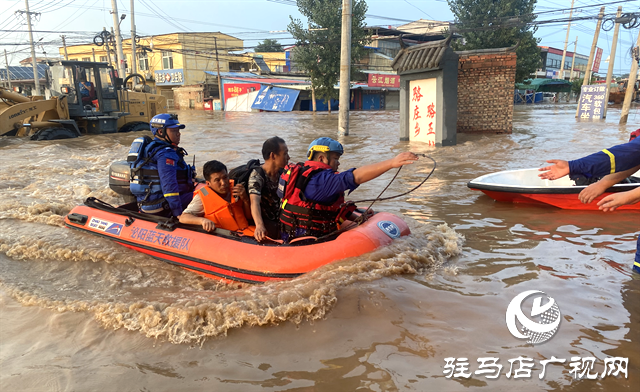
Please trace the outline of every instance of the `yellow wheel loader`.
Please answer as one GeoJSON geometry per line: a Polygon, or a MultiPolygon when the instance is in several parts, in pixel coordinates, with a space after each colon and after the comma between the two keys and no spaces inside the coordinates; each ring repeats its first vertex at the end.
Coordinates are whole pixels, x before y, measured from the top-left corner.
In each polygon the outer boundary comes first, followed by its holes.
{"type": "Polygon", "coordinates": [[[149,130],[149,122],[152,117],[167,110],[166,100],[163,96],[149,93],[144,78],[138,74],[130,75],[123,80],[116,77],[114,69],[106,63],[75,61],[50,62],[46,77],[45,97],[39,96],[27,97],[0,87],[0,136],[29,136],[34,140],[46,140],[72,138],[85,134],[97,134],[149,130]],[[134,78],[142,80],[142,85],[133,83],[133,89],[126,89],[127,82],[134,78]]]}

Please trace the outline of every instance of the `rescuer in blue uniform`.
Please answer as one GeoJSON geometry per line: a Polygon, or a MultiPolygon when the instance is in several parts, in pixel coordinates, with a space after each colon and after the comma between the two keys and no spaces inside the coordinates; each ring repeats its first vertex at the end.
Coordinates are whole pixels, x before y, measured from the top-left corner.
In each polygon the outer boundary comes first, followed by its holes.
{"type": "Polygon", "coordinates": [[[545,172],[539,175],[540,178],[554,180],[569,174],[572,178],[580,175],[590,178],[601,178],[607,175],[629,170],[640,164],[640,139],[632,136],[632,139],[627,143],[617,145],[612,147],[576,160],[571,161],[557,160],[548,160],[547,163],[553,163],[553,165],[538,169],[545,172]]]}
{"type": "Polygon", "coordinates": [[[340,165],[339,160],[344,151],[343,146],[338,142],[326,136],[313,141],[308,148],[307,161],[303,163],[293,163],[286,166],[279,182],[278,193],[282,200],[280,220],[282,227],[283,240],[288,241],[298,237],[309,236],[319,237],[337,231],[341,222],[348,218],[355,209],[354,205],[345,203],[345,190],[353,191],[361,184],[376,178],[390,169],[413,163],[418,157],[410,152],[404,152],[391,159],[348,170],[344,172],[337,172],[340,165]]]}
{"type": "MultiPolygon", "coordinates": [[[[608,188],[622,181],[640,169],[640,136],[640,128],[632,133],[628,143],[615,146],[573,161],[555,160],[550,160],[546,162],[554,164],[538,169],[544,172],[538,175],[544,179],[554,180],[569,175],[573,180],[583,176],[588,179],[594,179],[598,182],[592,183],[580,193],[579,198],[583,203],[590,203],[605,192],[608,188]]],[[[598,202],[599,209],[605,212],[613,211],[621,205],[640,203],[640,187],[626,192],[617,192],[607,196],[598,202]]],[[[633,270],[640,273],[640,236],[637,241],[637,249],[634,262],[633,270]]]]}
{"type": "Polygon", "coordinates": [[[144,195],[131,190],[137,198],[139,207],[142,212],[158,215],[179,217],[193,198],[195,169],[184,161],[186,151],[178,146],[180,142],[180,130],[185,128],[185,125],[179,123],[177,115],[165,113],[154,116],[150,122],[151,131],[155,137],[145,148],[145,164],[141,167],[149,174],[150,182],[144,195]]]}

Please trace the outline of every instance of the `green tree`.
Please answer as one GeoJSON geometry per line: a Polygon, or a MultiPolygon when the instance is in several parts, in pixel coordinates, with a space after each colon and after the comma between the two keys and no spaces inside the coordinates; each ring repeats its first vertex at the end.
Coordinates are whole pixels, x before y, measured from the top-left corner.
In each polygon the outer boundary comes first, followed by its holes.
{"type": "Polygon", "coordinates": [[[516,83],[520,83],[527,78],[541,66],[540,48],[537,46],[540,39],[533,37],[537,27],[531,27],[531,23],[535,20],[536,16],[532,14],[536,4],[536,0],[447,0],[456,22],[456,30],[463,38],[463,42],[459,41],[453,44],[454,50],[466,50],[508,47],[520,43],[517,49],[516,83]]]}
{"type": "MultiPolygon", "coordinates": [[[[293,55],[294,64],[308,73],[317,97],[326,101],[338,97],[338,91],[333,88],[339,80],[341,45],[342,0],[297,0],[298,9],[308,20],[308,24],[303,24],[301,20],[290,17],[291,21],[288,26],[288,30],[296,40],[293,55]]],[[[370,42],[370,33],[364,29],[365,25],[365,14],[368,8],[364,0],[353,0],[352,5],[352,21],[351,54],[352,74],[355,70],[352,65],[359,61],[368,51],[363,47],[370,42]]]]}
{"type": "MultiPolygon", "coordinates": [[[[574,79],[571,83],[571,91],[579,95],[581,91],[581,88],[583,84],[584,78],[579,78],[581,79],[574,79]]],[[[592,74],[589,85],[590,84],[595,84],[596,80],[596,77],[592,74]]]]}
{"type": "Polygon", "coordinates": [[[575,94],[579,95],[581,91],[581,89],[583,82],[584,78],[579,78],[581,79],[574,79],[571,83],[571,91],[575,94]]]}
{"type": "Polygon", "coordinates": [[[263,41],[258,43],[256,47],[255,46],[254,51],[258,53],[265,52],[282,52],[284,51],[281,44],[276,40],[274,39],[266,39],[263,41]]]}

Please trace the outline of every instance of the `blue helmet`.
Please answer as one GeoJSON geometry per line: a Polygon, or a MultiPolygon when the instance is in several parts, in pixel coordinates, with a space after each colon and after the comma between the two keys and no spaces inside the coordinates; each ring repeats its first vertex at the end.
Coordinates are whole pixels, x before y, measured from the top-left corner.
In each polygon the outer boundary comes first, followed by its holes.
{"type": "Polygon", "coordinates": [[[162,113],[164,114],[159,114],[153,117],[150,122],[150,127],[153,135],[161,138],[165,137],[166,133],[164,131],[168,128],[175,128],[184,129],[185,125],[179,123],[177,114],[162,113]]]}
{"type": "Polygon", "coordinates": [[[314,152],[334,152],[343,155],[344,151],[342,144],[333,139],[326,137],[322,137],[315,140],[309,145],[307,159],[311,159],[314,152]]]}

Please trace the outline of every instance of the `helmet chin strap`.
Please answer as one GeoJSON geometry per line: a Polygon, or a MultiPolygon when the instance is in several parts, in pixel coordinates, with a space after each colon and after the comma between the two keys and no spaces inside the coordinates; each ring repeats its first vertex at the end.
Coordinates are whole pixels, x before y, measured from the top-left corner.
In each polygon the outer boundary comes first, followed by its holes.
{"type": "Polygon", "coordinates": [[[162,140],[166,141],[172,145],[175,146],[177,146],[171,139],[167,131],[167,129],[166,127],[162,129],[162,140]]]}

